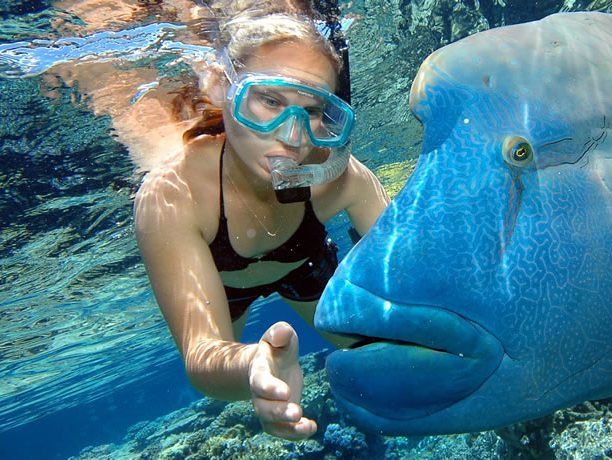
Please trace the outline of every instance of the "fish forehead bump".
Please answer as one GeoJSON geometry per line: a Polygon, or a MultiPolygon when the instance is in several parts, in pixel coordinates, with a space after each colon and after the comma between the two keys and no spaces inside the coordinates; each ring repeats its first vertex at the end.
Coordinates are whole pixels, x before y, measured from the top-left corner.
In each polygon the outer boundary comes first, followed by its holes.
{"type": "MultiPolygon", "coordinates": [[[[582,113],[585,107],[590,111],[604,114],[610,111],[612,100],[609,96],[612,82],[612,15],[603,13],[559,13],[537,21],[498,28],[481,32],[444,47],[431,54],[423,63],[411,86],[410,107],[422,121],[426,121],[428,112],[423,113],[420,107],[434,87],[454,88],[464,85],[480,92],[500,95],[518,103],[526,98],[532,101],[543,101],[554,104],[548,109],[566,116],[586,116],[582,113]],[[577,112],[575,104],[581,104],[582,110],[577,112]]],[[[433,102],[429,100],[427,104],[429,110],[433,102]]]]}

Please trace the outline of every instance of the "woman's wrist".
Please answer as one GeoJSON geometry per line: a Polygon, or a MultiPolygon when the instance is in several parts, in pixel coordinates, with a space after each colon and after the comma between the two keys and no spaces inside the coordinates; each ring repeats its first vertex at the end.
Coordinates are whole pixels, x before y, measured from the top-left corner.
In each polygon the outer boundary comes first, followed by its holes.
{"type": "Polygon", "coordinates": [[[230,401],[250,399],[250,387],[249,383],[250,367],[258,344],[244,344],[221,340],[205,340],[185,356],[185,366],[191,384],[199,391],[211,398],[230,401]]]}

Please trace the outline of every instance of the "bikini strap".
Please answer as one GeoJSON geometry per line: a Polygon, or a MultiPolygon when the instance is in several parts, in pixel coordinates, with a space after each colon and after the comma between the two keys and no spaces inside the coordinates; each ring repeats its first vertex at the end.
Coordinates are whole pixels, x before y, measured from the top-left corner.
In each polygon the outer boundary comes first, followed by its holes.
{"type": "Polygon", "coordinates": [[[220,205],[220,209],[219,214],[220,220],[226,220],[224,208],[223,182],[223,157],[225,149],[225,141],[224,141],[221,152],[220,156],[219,165],[219,180],[220,188],[219,186],[220,194],[219,199],[220,205]]]}
{"type": "Polygon", "coordinates": [[[318,220],[316,217],[312,203],[311,199],[309,199],[304,202],[305,204],[305,218],[308,217],[313,217],[318,220]]]}

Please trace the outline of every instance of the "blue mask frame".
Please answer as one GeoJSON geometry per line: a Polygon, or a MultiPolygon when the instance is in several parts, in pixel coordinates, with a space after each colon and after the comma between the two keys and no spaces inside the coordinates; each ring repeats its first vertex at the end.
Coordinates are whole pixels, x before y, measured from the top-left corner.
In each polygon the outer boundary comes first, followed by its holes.
{"type": "Polygon", "coordinates": [[[334,148],[343,146],[347,144],[355,122],[355,115],[351,106],[330,91],[290,77],[264,74],[249,73],[242,76],[238,82],[232,82],[227,94],[227,99],[232,102],[232,116],[242,125],[254,131],[266,134],[272,132],[285,122],[288,118],[293,117],[297,118],[306,132],[310,141],[314,146],[334,148]],[[250,87],[255,86],[276,86],[285,87],[308,93],[327,101],[327,106],[338,112],[332,113],[327,112],[323,114],[340,128],[337,134],[330,133],[330,137],[322,138],[313,132],[310,125],[310,115],[303,107],[296,105],[287,106],[278,116],[267,122],[258,122],[243,116],[238,108],[244,103],[250,87]]]}

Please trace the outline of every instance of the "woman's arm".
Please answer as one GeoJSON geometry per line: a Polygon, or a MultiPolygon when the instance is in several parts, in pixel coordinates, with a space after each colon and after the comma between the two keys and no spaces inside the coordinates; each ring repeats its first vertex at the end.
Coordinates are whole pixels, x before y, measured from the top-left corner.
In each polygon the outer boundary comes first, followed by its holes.
{"type": "Polygon", "coordinates": [[[390,199],[375,174],[355,158],[351,156],[346,173],[342,196],[344,201],[343,206],[359,235],[364,235],[369,229],[389,203],[390,199]]]}
{"type": "Polygon", "coordinates": [[[170,169],[151,173],[137,194],[135,202],[135,226],[138,243],[158,304],[185,362],[186,371],[193,385],[200,391],[214,398],[226,400],[246,399],[250,397],[248,381],[248,367],[255,351],[255,345],[249,346],[235,343],[227,301],[221,280],[206,241],[195,220],[189,187],[170,169]]]}
{"type": "Polygon", "coordinates": [[[267,330],[257,344],[247,345],[237,343],[234,338],[227,300],[221,279],[208,246],[206,233],[208,229],[201,229],[195,219],[196,211],[192,203],[190,189],[172,169],[150,175],[138,192],[135,203],[135,223],[137,239],[157,301],[184,360],[187,373],[194,387],[206,395],[223,400],[251,399],[256,413],[267,433],[290,439],[305,439],[316,432],[316,423],[302,416],[300,403],[303,382],[298,360],[296,332],[286,323],[276,323],[267,330]]]}

